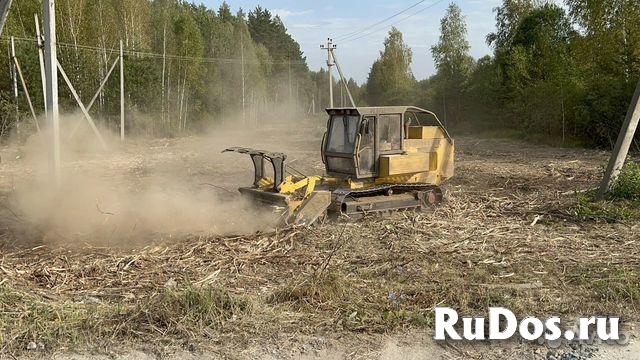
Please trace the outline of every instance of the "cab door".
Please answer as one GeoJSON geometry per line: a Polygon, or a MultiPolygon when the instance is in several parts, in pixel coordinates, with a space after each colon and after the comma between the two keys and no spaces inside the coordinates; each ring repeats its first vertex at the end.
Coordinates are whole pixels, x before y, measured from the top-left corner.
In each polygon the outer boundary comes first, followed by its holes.
{"type": "Polygon", "coordinates": [[[356,160],[358,171],[358,179],[373,177],[376,176],[377,170],[377,165],[375,159],[375,135],[376,131],[375,127],[376,125],[375,116],[364,116],[361,121],[359,128],[359,140],[358,147],[356,150],[356,160]]]}

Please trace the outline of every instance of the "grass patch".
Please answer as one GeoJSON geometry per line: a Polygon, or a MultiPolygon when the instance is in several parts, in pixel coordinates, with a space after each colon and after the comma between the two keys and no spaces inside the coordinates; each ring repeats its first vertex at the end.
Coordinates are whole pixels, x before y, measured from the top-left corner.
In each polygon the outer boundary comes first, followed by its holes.
{"type": "Polygon", "coordinates": [[[116,328],[112,325],[125,321],[119,306],[106,303],[91,304],[79,303],[68,301],[50,301],[31,294],[21,293],[3,285],[0,289],[0,350],[24,350],[29,342],[33,342],[41,344],[48,348],[55,344],[73,348],[78,343],[95,345],[100,339],[111,338],[112,334],[116,328]]]}
{"type": "Polygon", "coordinates": [[[399,270],[383,266],[374,266],[354,272],[350,266],[347,273],[334,268],[319,278],[292,279],[269,297],[268,304],[290,305],[296,313],[304,313],[309,316],[305,321],[328,327],[326,330],[380,333],[409,328],[420,328],[431,329],[434,321],[433,306],[447,306],[456,309],[460,314],[472,315],[485,314],[488,308],[497,306],[510,308],[518,315],[531,315],[530,310],[540,306],[541,290],[520,290],[507,287],[493,286],[495,280],[493,274],[499,272],[499,268],[489,265],[481,265],[466,269],[461,269],[454,262],[450,266],[441,264],[437,266],[415,267],[410,266],[399,274],[399,270]]]}
{"type": "Polygon", "coordinates": [[[640,298],[640,279],[637,270],[628,270],[622,269],[611,274],[609,278],[605,279],[596,283],[595,289],[600,295],[602,300],[608,302],[633,303],[637,303],[640,298]]]}
{"type": "Polygon", "coordinates": [[[634,163],[628,163],[622,168],[618,177],[611,187],[611,197],[618,199],[623,199],[633,201],[640,201],[640,164],[634,163]]]}
{"type": "MultiPolygon", "coordinates": [[[[640,303],[640,273],[635,267],[623,266],[617,266],[605,263],[597,263],[593,264],[580,264],[567,268],[565,277],[567,286],[575,293],[580,292],[582,299],[579,306],[573,310],[579,310],[582,314],[609,315],[613,314],[632,321],[636,319],[640,303]]],[[[565,302],[568,306],[571,302],[565,302]]]]}
{"type": "Polygon", "coordinates": [[[592,221],[612,223],[628,221],[637,218],[637,212],[634,208],[630,207],[628,202],[611,200],[607,201],[595,201],[593,192],[589,194],[577,194],[575,205],[573,207],[573,211],[580,221],[592,221]]]}
{"type": "Polygon", "coordinates": [[[237,319],[241,316],[251,311],[251,304],[246,298],[234,295],[222,288],[200,287],[188,287],[181,290],[168,289],[157,294],[147,302],[140,305],[137,314],[137,321],[149,327],[163,329],[165,334],[170,333],[180,336],[189,335],[204,328],[216,329],[222,327],[226,321],[237,319]]]}
{"type": "Polygon", "coordinates": [[[586,266],[584,265],[568,269],[568,278],[571,284],[584,288],[588,294],[589,291],[594,298],[600,301],[611,302],[625,304],[630,307],[639,302],[640,298],[640,272],[634,268],[627,268],[623,267],[619,268],[611,267],[600,264],[586,266]]]}
{"type": "Polygon", "coordinates": [[[583,221],[599,221],[609,223],[623,222],[638,219],[639,215],[638,209],[640,208],[640,164],[633,163],[629,163],[624,166],[615,182],[613,183],[607,200],[603,201],[597,201],[595,192],[591,192],[582,194],[577,194],[575,204],[573,210],[577,217],[583,221]]]}
{"type": "Polygon", "coordinates": [[[183,289],[161,289],[150,297],[136,299],[135,303],[124,303],[108,301],[96,302],[76,302],[69,299],[54,300],[41,298],[36,295],[19,292],[3,285],[0,289],[0,352],[24,350],[30,341],[42,345],[45,350],[63,347],[74,349],[78,347],[99,349],[111,342],[128,341],[138,339],[147,342],[166,342],[169,336],[174,341],[197,341],[205,328],[216,330],[223,328],[226,322],[235,320],[251,311],[251,304],[247,299],[231,294],[226,289],[205,287],[200,288],[190,287],[183,289]]]}
{"type": "Polygon", "coordinates": [[[321,276],[309,278],[299,282],[293,282],[281,289],[276,291],[269,297],[268,302],[273,303],[278,303],[289,302],[299,306],[324,307],[322,306],[340,304],[354,300],[355,293],[347,278],[334,273],[329,273],[321,276]]]}

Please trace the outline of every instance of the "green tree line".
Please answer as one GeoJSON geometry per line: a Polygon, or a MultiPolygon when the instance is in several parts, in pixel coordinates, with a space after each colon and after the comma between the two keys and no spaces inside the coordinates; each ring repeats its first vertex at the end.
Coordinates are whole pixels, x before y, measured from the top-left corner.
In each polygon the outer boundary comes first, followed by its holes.
{"type": "Polygon", "coordinates": [[[493,49],[492,55],[477,59],[470,57],[465,19],[458,4],[452,3],[441,21],[439,41],[430,48],[437,70],[436,74],[425,80],[415,81],[410,69],[412,53],[397,29],[391,28],[379,58],[372,66],[365,88],[365,101],[379,105],[389,104],[414,103],[433,110],[454,130],[506,132],[539,141],[608,148],[614,144],[640,75],[640,3],[636,0],[565,0],[565,8],[546,1],[524,0],[505,0],[495,9],[496,29],[485,37],[493,49]]]}
{"type": "MultiPolygon", "coordinates": [[[[294,116],[308,111],[315,100],[317,111],[329,100],[320,101],[320,80],[325,85],[326,77],[310,72],[300,46],[290,35],[280,18],[261,6],[247,12],[241,9],[234,10],[225,2],[216,10],[181,0],[60,0],[56,2],[58,58],[86,106],[118,57],[120,40],[124,45],[126,118],[128,130],[155,136],[164,136],[197,130],[212,123],[243,121],[257,124],[263,114],[280,111],[283,116],[294,116]]],[[[42,14],[42,0],[14,0],[2,37],[0,59],[4,71],[0,71],[0,133],[4,134],[14,129],[19,120],[26,126],[33,123],[21,85],[17,114],[8,38],[16,37],[16,51],[29,92],[39,114],[44,110],[34,14],[42,14]]],[[[115,128],[119,126],[120,102],[119,73],[116,69],[101,91],[91,112],[102,126],[115,128]]],[[[59,75],[61,109],[65,112],[77,111],[78,106],[59,75]]]]}
{"type": "MultiPolygon", "coordinates": [[[[357,105],[415,104],[432,110],[453,130],[504,132],[540,141],[608,148],[614,143],[636,84],[640,78],[640,3],[635,0],[565,0],[564,7],[543,0],[504,0],[495,10],[496,28],[486,38],[493,50],[492,54],[479,59],[471,58],[464,14],[456,3],[451,3],[440,23],[441,34],[436,44],[429,44],[437,71],[433,76],[419,81],[411,72],[412,51],[397,28],[391,28],[379,57],[372,65],[367,81],[360,85],[350,78],[347,83],[357,105]]],[[[117,58],[119,42],[123,40],[125,52],[125,94],[127,125],[130,131],[156,136],[164,136],[193,131],[214,123],[242,121],[256,125],[265,114],[300,118],[306,112],[320,112],[329,105],[326,70],[309,71],[305,57],[279,17],[261,7],[246,12],[223,3],[215,10],[180,0],[59,0],[57,4],[59,59],[86,105],[117,58]]],[[[22,92],[15,107],[8,41],[9,36],[16,37],[16,51],[36,110],[41,114],[43,101],[33,15],[42,13],[42,0],[22,0],[14,2],[2,39],[0,82],[0,135],[14,130],[18,119],[26,126],[31,123],[28,108],[22,92]]],[[[91,111],[101,125],[116,129],[119,125],[119,73],[114,71],[91,111]]],[[[60,78],[60,102],[64,112],[77,111],[77,104],[60,78]]],[[[350,105],[342,83],[334,76],[334,106],[350,105]]]]}

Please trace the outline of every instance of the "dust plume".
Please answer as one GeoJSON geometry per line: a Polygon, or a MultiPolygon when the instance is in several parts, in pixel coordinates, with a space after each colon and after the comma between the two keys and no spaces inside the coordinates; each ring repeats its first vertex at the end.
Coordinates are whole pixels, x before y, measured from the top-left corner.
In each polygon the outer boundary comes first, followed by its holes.
{"type": "MultiPolygon", "coordinates": [[[[14,185],[9,200],[13,212],[42,235],[45,241],[77,241],[95,244],[124,245],[193,234],[244,234],[270,229],[278,215],[268,208],[257,208],[240,197],[236,190],[238,186],[251,185],[253,170],[250,159],[237,154],[220,154],[225,147],[235,145],[251,145],[262,140],[261,145],[271,142],[281,152],[286,141],[264,135],[261,131],[247,131],[247,126],[237,126],[237,121],[230,122],[235,126],[215,126],[203,136],[168,139],[129,139],[122,145],[118,135],[109,130],[101,129],[107,148],[103,148],[90,128],[84,125],[71,136],[76,123],[81,120],[78,115],[61,118],[62,179],[60,187],[56,190],[51,177],[47,137],[33,136],[21,150],[20,168],[25,171],[14,185]]],[[[266,121],[259,128],[266,128],[266,121]]]]}

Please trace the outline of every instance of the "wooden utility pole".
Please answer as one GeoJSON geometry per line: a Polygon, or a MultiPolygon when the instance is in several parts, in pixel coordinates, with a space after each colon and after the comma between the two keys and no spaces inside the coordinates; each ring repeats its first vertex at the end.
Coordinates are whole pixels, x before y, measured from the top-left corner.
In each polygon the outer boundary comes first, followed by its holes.
{"type": "Polygon", "coordinates": [[[45,42],[45,69],[46,75],[47,101],[46,105],[47,111],[47,123],[50,127],[51,139],[51,167],[52,173],[56,186],[61,185],[61,179],[60,138],[58,96],[58,81],[57,77],[58,71],[56,30],[55,7],[55,0],[44,0],[45,42]]]}
{"type": "Polygon", "coordinates": [[[640,80],[637,86],[621,130],[616,143],[598,194],[598,199],[603,199],[617,178],[623,166],[636,131],[640,117],[640,80]]]}

